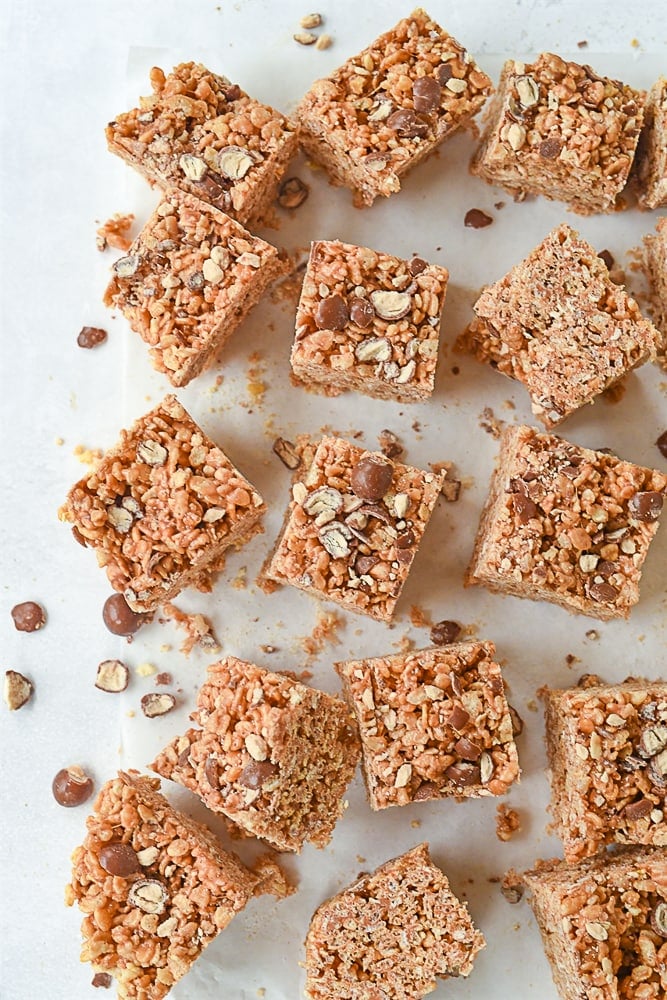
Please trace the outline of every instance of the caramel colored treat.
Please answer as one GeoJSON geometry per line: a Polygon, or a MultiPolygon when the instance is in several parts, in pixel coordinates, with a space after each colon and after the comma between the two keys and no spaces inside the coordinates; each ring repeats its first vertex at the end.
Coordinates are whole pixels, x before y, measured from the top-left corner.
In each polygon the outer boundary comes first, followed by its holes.
{"type": "Polygon", "coordinates": [[[266,569],[266,577],[279,583],[289,583],[315,596],[329,599],[352,611],[366,614],[385,622],[390,620],[441,489],[444,475],[423,471],[391,460],[380,452],[368,452],[340,438],[326,437],[317,446],[310,464],[295,481],[284,527],[266,569]]]}
{"type": "Polygon", "coordinates": [[[658,355],[658,362],[667,372],[667,216],[662,216],[657,220],[654,234],[647,235],[644,240],[643,264],[650,288],[650,309],[654,324],[660,332],[661,338],[658,355]]]}
{"type": "Polygon", "coordinates": [[[666,474],[624,461],[611,454],[581,448],[555,436],[538,432],[528,426],[512,426],[503,431],[499,458],[480,523],[466,584],[482,584],[492,591],[558,604],[566,609],[600,619],[627,618],[638,599],[642,567],[657,529],[667,483],[666,474]]]}
{"type": "Polygon", "coordinates": [[[607,853],[574,865],[557,860],[543,863],[522,876],[532,895],[529,899],[539,926],[557,990],[562,1000],[620,1000],[658,1000],[665,997],[665,953],[667,949],[667,861],[664,850],[622,848],[612,854],[607,853]]]}
{"type": "Polygon", "coordinates": [[[547,748],[551,773],[551,809],[555,830],[563,842],[566,861],[575,861],[594,854],[610,843],[637,844],[667,847],[667,819],[663,813],[667,788],[667,682],[630,679],[619,685],[544,691],[547,748]]]}
{"type": "Polygon", "coordinates": [[[218,566],[223,553],[231,547],[238,548],[259,531],[266,505],[255,489],[232,464],[222,450],[205,435],[173,395],[165,400],[121,435],[119,443],[105,454],[94,470],[73,486],[58,516],[74,525],[81,539],[95,551],[99,565],[105,568],[112,587],[123,594],[132,611],[148,613],[218,566]]]}
{"type": "Polygon", "coordinates": [[[639,189],[638,200],[641,207],[648,209],[667,207],[667,78],[661,77],[653,86],[648,93],[645,106],[645,126],[639,140],[635,165],[639,189]]]}
{"type": "Polygon", "coordinates": [[[362,766],[371,809],[453,796],[457,798],[504,794],[519,775],[517,753],[499,665],[494,662],[495,649],[492,643],[462,642],[443,648],[431,648],[405,654],[336,663],[336,667],[358,723],[362,745],[362,766]]]}
{"type": "Polygon", "coordinates": [[[306,976],[305,995],[311,1000],[380,1000],[419,1000],[436,988],[436,979],[468,975],[472,969],[475,956],[486,944],[483,935],[475,929],[466,906],[453,895],[446,875],[430,860],[428,845],[424,843],[389,861],[322,904],[313,915],[306,941],[306,976]]]}
{"type": "Polygon", "coordinates": [[[120,115],[106,127],[109,149],[121,157],[153,183],[168,191],[175,188],[190,194],[231,216],[243,225],[260,222],[271,206],[289,162],[297,147],[296,126],[277,111],[250,98],[239,86],[195,63],[183,63],[166,76],[157,66],[150,72],[153,95],[141,98],[139,107],[120,115]]]}
{"type": "Polygon", "coordinates": [[[232,854],[225,851],[208,829],[173,808],[159,792],[160,780],[122,772],[103,786],[87,824],[88,832],[83,845],[74,850],[72,880],[66,891],[66,904],[77,902],[83,913],[81,961],[90,962],[96,972],[111,974],[117,981],[119,999],[161,1000],[188,971],[204,949],[256,893],[265,891],[260,880],[232,854]]]}
{"type": "Polygon", "coordinates": [[[519,200],[527,194],[541,194],[550,199],[566,202],[573,211],[585,215],[616,210],[618,197],[627,182],[635,154],[643,118],[643,95],[623,83],[599,76],[589,67],[566,61],[551,53],[543,53],[531,65],[509,59],[503,67],[497,93],[489,107],[481,144],[471,164],[471,171],[490,183],[502,187],[519,200]]]}
{"type": "Polygon", "coordinates": [[[611,280],[605,263],[594,249],[565,223],[552,231],[543,242],[499,281],[483,289],[474,307],[476,317],[468,329],[469,344],[479,360],[524,384],[530,396],[533,413],[550,429],[613,385],[646,360],[654,357],[660,338],[658,331],[641,316],[636,302],[611,280]]]}
{"type": "Polygon", "coordinates": [[[261,297],[267,286],[286,269],[273,246],[253,236],[227,215],[188,195],[173,192],[160,203],[133,244],[128,255],[117,260],[112,269],[113,276],[104,296],[106,306],[122,310],[132,328],[149,346],[152,363],[157,370],[165,373],[174,386],[184,386],[211,364],[225,342],[261,297]]]}
{"type": "Polygon", "coordinates": [[[197,709],[191,716],[197,726],[171,742],[151,766],[160,774],[178,782],[198,794],[212,811],[221,813],[248,834],[262,838],[279,849],[299,852],[306,841],[323,848],[330,840],[335,824],[344,811],[343,795],[359,761],[359,742],[349,710],[343,701],[297,682],[287,675],[273,673],[231,656],[211,666],[198,695],[197,709]]]}
{"type": "Polygon", "coordinates": [[[322,165],[333,180],[352,189],[357,206],[371,205],[377,196],[388,196],[400,190],[400,178],[461,127],[468,127],[492,90],[490,78],[480,70],[465,49],[422,10],[418,9],[329,76],[314,83],[297,108],[301,144],[309,158],[322,165]]]}
{"type": "Polygon", "coordinates": [[[296,334],[291,356],[292,369],[297,379],[330,395],[336,395],[346,390],[355,390],[377,398],[408,402],[424,400],[433,393],[439,341],[440,317],[445,299],[448,277],[447,270],[416,257],[407,261],[367,248],[331,241],[319,241],[312,244],[296,318],[296,334]]]}

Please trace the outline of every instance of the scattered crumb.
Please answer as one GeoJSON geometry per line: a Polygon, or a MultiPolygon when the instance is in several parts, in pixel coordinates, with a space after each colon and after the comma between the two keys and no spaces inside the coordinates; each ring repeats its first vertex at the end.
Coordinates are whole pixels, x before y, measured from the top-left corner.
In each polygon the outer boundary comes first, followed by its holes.
{"type": "Polygon", "coordinates": [[[134,718],[136,714],[135,710],[131,709],[126,712],[126,716],[129,718],[134,718]]]}
{"type": "Polygon", "coordinates": [[[317,36],[313,33],[309,31],[301,31],[294,33],[293,37],[296,42],[303,46],[307,46],[311,45],[317,41],[317,36]]]}
{"type": "Polygon", "coordinates": [[[173,679],[172,675],[168,672],[162,672],[157,674],[155,681],[156,685],[170,685],[173,683],[173,679]]]}
{"type": "Polygon", "coordinates": [[[259,987],[256,992],[257,997],[261,999],[260,1000],[266,996],[266,989],[262,987],[259,987]]]}
{"type": "Polygon", "coordinates": [[[447,502],[455,502],[459,500],[462,483],[460,479],[456,478],[455,467],[452,462],[437,462],[429,463],[429,467],[435,474],[439,474],[445,470],[446,475],[441,490],[441,494],[447,502]]]}
{"type": "Polygon", "coordinates": [[[247,567],[242,565],[239,569],[235,577],[230,581],[230,585],[235,589],[239,590],[243,590],[247,588],[247,567]]]}
{"type": "Polygon", "coordinates": [[[292,266],[286,277],[281,281],[274,283],[270,293],[271,301],[275,304],[287,302],[295,307],[300,293],[309,253],[309,247],[296,248],[288,258],[288,263],[292,266]]]}
{"type": "Polygon", "coordinates": [[[304,669],[296,675],[296,679],[297,679],[302,683],[308,683],[312,678],[314,676],[312,671],[308,669],[304,669]]]}
{"type": "Polygon", "coordinates": [[[60,446],[64,445],[64,438],[63,438],[59,436],[55,438],[55,444],[60,447],[60,446]]]}
{"type": "Polygon", "coordinates": [[[505,422],[495,417],[493,410],[489,407],[485,407],[479,418],[479,424],[482,429],[488,433],[495,439],[499,438],[505,425],[505,422]]]}
{"type": "Polygon", "coordinates": [[[412,423],[411,427],[415,434],[419,435],[421,431],[421,424],[419,420],[416,420],[412,423]]]}
{"type": "Polygon", "coordinates": [[[637,38],[633,38],[630,43],[631,47],[635,48],[635,49],[640,47],[640,43],[638,39],[637,38]]]}
{"type": "Polygon", "coordinates": [[[125,252],[130,248],[132,241],[128,235],[135,218],[134,214],[130,213],[126,214],[116,213],[96,230],[96,246],[99,251],[104,251],[109,246],[125,252]]]}
{"type": "Polygon", "coordinates": [[[289,882],[286,874],[271,854],[262,854],[255,862],[251,869],[260,880],[254,894],[269,893],[279,898],[283,898],[296,892],[296,886],[289,882]]]}
{"type": "Polygon", "coordinates": [[[400,639],[392,643],[392,646],[398,650],[398,652],[404,655],[411,651],[414,647],[414,644],[408,635],[403,635],[400,639]]]}
{"type": "Polygon", "coordinates": [[[516,409],[514,401],[510,399],[503,400],[503,408],[513,411],[516,409]]]}
{"type": "Polygon", "coordinates": [[[600,686],[603,682],[600,676],[594,673],[583,673],[577,682],[577,687],[584,689],[600,686]]]}
{"type": "Polygon", "coordinates": [[[526,704],[527,709],[532,712],[538,712],[538,707],[537,702],[533,699],[529,699],[526,704]]]}
{"type": "Polygon", "coordinates": [[[597,640],[601,637],[598,631],[594,629],[591,629],[586,632],[586,638],[590,640],[597,640]]]}
{"type": "Polygon", "coordinates": [[[581,49],[587,48],[588,46],[588,41],[584,39],[577,42],[577,47],[581,49]]]}
{"type": "Polygon", "coordinates": [[[298,450],[293,443],[281,437],[277,437],[272,446],[273,451],[287,468],[293,471],[299,468],[301,461],[301,456],[298,450]]]}
{"type": "Polygon", "coordinates": [[[93,449],[87,448],[83,445],[79,444],[73,450],[74,456],[83,464],[92,466],[103,457],[103,450],[97,448],[93,449]]]}
{"type": "Polygon", "coordinates": [[[344,625],[344,619],[334,611],[323,611],[319,610],[317,616],[317,622],[311,634],[300,639],[301,645],[310,661],[322,652],[327,643],[338,645],[340,641],[337,635],[338,629],[344,625]]]}
{"type": "Polygon", "coordinates": [[[602,397],[606,403],[613,405],[621,401],[625,394],[627,386],[626,387],[625,379],[612,385],[602,392],[602,397]]]}
{"type": "Polygon", "coordinates": [[[358,864],[363,864],[365,863],[367,859],[363,856],[359,854],[356,856],[356,860],[358,864]]]}
{"type": "Polygon", "coordinates": [[[204,650],[214,654],[220,652],[221,646],[214,633],[212,625],[204,615],[199,613],[193,614],[188,614],[184,612],[171,602],[167,602],[163,607],[164,613],[175,622],[176,626],[186,631],[186,637],[180,649],[187,657],[196,644],[204,650]]]}
{"type": "Polygon", "coordinates": [[[171,644],[166,643],[162,643],[159,648],[159,652],[163,653],[167,653],[172,649],[171,644]]]}
{"type": "Polygon", "coordinates": [[[420,828],[421,826],[422,821],[418,819],[415,819],[411,820],[411,828],[416,829],[420,828]]]}
{"type": "Polygon", "coordinates": [[[576,663],[580,663],[582,659],[571,653],[567,653],[565,659],[566,664],[570,669],[576,663]]]}
{"type": "Polygon", "coordinates": [[[385,456],[391,459],[398,459],[402,456],[404,449],[396,434],[389,429],[384,429],[379,432],[377,439],[380,449],[385,456]]]}
{"type": "Polygon", "coordinates": [[[504,897],[509,903],[514,904],[518,903],[523,896],[525,887],[518,873],[513,869],[509,869],[501,881],[501,892],[504,897]]]}
{"type": "Polygon", "coordinates": [[[270,654],[274,653],[278,651],[278,647],[270,644],[262,644],[260,647],[263,653],[270,654]]]}
{"type": "Polygon", "coordinates": [[[412,625],[417,628],[430,628],[433,623],[430,613],[417,605],[411,605],[410,610],[410,620],[412,625]]]}
{"type": "Polygon", "coordinates": [[[265,366],[259,352],[253,352],[249,358],[249,365],[247,373],[247,390],[252,402],[259,404],[262,402],[267,387],[265,382],[262,378],[265,372],[265,366]]]}
{"type": "Polygon", "coordinates": [[[505,207],[505,202],[501,200],[502,201],[499,201],[494,203],[494,208],[499,211],[500,210],[505,207]]]}
{"type": "Polygon", "coordinates": [[[497,806],[496,813],[496,835],[499,840],[506,842],[510,840],[513,835],[521,829],[519,813],[505,803],[502,803],[497,806]]]}

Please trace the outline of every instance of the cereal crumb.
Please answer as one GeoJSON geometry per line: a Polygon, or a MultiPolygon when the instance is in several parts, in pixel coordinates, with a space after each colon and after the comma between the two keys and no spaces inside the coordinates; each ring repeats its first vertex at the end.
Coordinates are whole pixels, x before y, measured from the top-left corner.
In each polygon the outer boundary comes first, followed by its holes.
{"type": "Polygon", "coordinates": [[[338,630],[344,623],[344,619],[334,611],[318,611],[316,624],[311,634],[301,638],[301,645],[309,660],[317,656],[324,648],[327,643],[334,645],[341,644],[337,634],[338,630]]]}
{"type": "Polygon", "coordinates": [[[83,464],[92,466],[101,459],[103,455],[103,451],[98,448],[93,449],[87,448],[81,444],[77,444],[73,450],[74,456],[83,464]]]}
{"type": "Polygon", "coordinates": [[[279,898],[283,898],[296,892],[296,886],[289,881],[286,874],[272,855],[267,853],[258,857],[251,869],[260,880],[259,885],[255,891],[256,894],[263,893],[269,893],[279,898]]]}
{"type": "Polygon", "coordinates": [[[167,602],[163,607],[165,614],[174,621],[177,627],[185,631],[186,637],[180,649],[187,657],[197,644],[206,652],[215,653],[220,652],[222,648],[214,633],[212,623],[201,613],[187,614],[171,602],[167,602]]]}
{"type": "Polygon", "coordinates": [[[317,36],[313,33],[309,31],[300,31],[293,35],[294,40],[303,46],[307,46],[311,45],[317,41],[317,36]]]}
{"type": "Polygon", "coordinates": [[[414,648],[414,644],[408,635],[403,635],[400,639],[392,643],[392,646],[397,649],[399,653],[406,654],[414,648]]]}
{"type": "Polygon", "coordinates": [[[500,841],[506,842],[510,840],[513,835],[521,829],[519,813],[504,803],[497,805],[496,828],[496,835],[500,841]]]}
{"type": "Polygon", "coordinates": [[[122,251],[126,251],[130,248],[132,241],[128,235],[135,218],[134,214],[130,213],[126,214],[116,213],[96,230],[96,246],[99,251],[104,251],[109,246],[122,251]]]}
{"type": "Polygon", "coordinates": [[[599,632],[595,629],[591,629],[586,632],[586,638],[593,641],[598,640],[600,636],[599,632]]]}
{"type": "Polygon", "coordinates": [[[572,668],[576,663],[580,663],[582,659],[571,653],[567,653],[565,659],[565,661],[568,668],[572,668]]]}
{"type": "Polygon", "coordinates": [[[55,442],[56,446],[60,446],[64,445],[64,438],[63,438],[59,436],[55,438],[55,442]]]}
{"type": "Polygon", "coordinates": [[[534,712],[538,712],[538,705],[534,699],[529,699],[526,704],[529,711],[534,712]]]}
{"type": "Polygon", "coordinates": [[[509,903],[514,904],[518,903],[524,895],[524,885],[520,877],[514,869],[510,869],[504,876],[501,883],[501,892],[504,897],[509,903]]]}
{"type": "Polygon", "coordinates": [[[230,581],[230,585],[237,590],[245,590],[247,587],[247,566],[241,566],[234,578],[230,581]]]}
{"type": "Polygon", "coordinates": [[[430,628],[432,625],[432,619],[429,612],[416,605],[411,605],[410,610],[410,620],[412,625],[417,628],[430,628]]]}

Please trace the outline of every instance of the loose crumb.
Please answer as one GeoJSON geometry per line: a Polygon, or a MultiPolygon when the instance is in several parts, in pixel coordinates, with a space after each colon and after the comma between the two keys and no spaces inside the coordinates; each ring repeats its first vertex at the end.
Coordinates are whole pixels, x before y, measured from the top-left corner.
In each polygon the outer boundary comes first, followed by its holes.
{"type": "Polygon", "coordinates": [[[513,835],[521,829],[519,813],[504,803],[497,805],[496,828],[496,835],[499,840],[506,842],[510,840],[513,835]]]}
{"type": "Polygon", "coordinates": [[[518,903],[521,899],[524,893],[524,885],[520,877],[514,869],[510,869],[504,876],[501,882],[501,892],[504,897],[509,903],[514,904],[518,903]]]}
{"type": "Polygon", "coordinates": [[[143,677],[148,677],[153,675],[157,673],[157,668],[152,664],[148,662],[143,662],[134,669],[138,676],[143,677]]]}
{"type": "Polygon", "coordinates": [[[243,590],[247,588],[247,567],[242,565],[239,569],[235,577],[230,581],[230,585],[237,590],[243,590]]]}
{"type": "Polygon", "coordinates": [[[480,427],[488,433],[495,439],[499,438],[505,425],[505,421],[500,420],[494,416],[494,411],[489,407],[485,407],[480,416],[480,427]]]}
{"type": "Polygon", "coordinates": [[[334,611],[318,611],[316,624],[311,634],[300,638],[301,645],[307,656],[309,662],[323,651],[327,643],[339,646],[340,640],[337,634],[340,627],[344,625],[344,619],[334,611]]]}
{"type": "Polygon", "coordinates": [[[392,646],[397,649],[399,653],[406,654],[414,648],[414,643],[408,635],[403,635],[400,639],[392,643],[392,646]]]}
{"type": "Polygon", "coordinates": [[[601,637],[598,631],[594,629],[591,629],[586,632],[586,638],[593,641],[597,640],[601,637]]]}
{"type": "Polygon", "coordinates": [[[130,248],[132,241],[128,234],[134,221],[135,217],[132,213],[124,214],[116,213],[96,230],[96,245],[98,250],[102,252],[109,246],[122,251],[126,251],[130,248]]]}
{"type": "Polygon", "coordinates": [[[430,613],[417,605],[412,605],[410,608],[410,621],[413,626],[419,628],[430,628],[433,623],[430,613]]]}
{"type": "Polygon", "coordinates": [[[222,648],[214,633],[212,625],[204,615],[199,613],[193,614],[188,614],[184,612],[170,601],[163,606],[164,613],[175,622],[176,626],[184,630],[187,636],[180,649],[187,657],[197,644],[204,650],[214,654],[220,652],[222,648]]]}
{"type": "Polygon", "coordinates": [[[73,455],[83,464],[92,466],[101,459],[103,455],[103,451],[98,448],[93,449],[87,448],[83,445],[77,444],[73,450],[73,455]]]}
{"type": "Polygon", "coordinates": [[[422,821],[418,819],[413,819],[410,824],[412,829],[417,829],[421,827],[421,823],[422,821]]]}

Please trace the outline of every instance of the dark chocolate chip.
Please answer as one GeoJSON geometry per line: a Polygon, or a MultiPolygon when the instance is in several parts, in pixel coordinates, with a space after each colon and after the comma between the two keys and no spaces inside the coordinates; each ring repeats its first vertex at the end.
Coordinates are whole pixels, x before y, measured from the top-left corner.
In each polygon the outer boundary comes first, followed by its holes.
{"type": "Polygon", "coordinates": [[[61,769],[55,776],[52,783],[52,792],[57,804],[67,807],[76,807],[87,801],[93,791],[93,780],[78,766],[74,765],[70,767],[61,769]]]}
{"type": "Polygon", "coordinates": [[[263,784],[278,773],[278,766],[268,761],[255,761],[253,760],[243,769],[238,779],[239,783],[248,788],[253,789],[261,788],[263,784]]]}
{"type": "Polygon", "coordinates": [[[555,138],[547,138],[540,143],[539,150],[540,156],[545,159],[554,159],[558,157],[561,151],[562,145],[561,141],[555,138]]]}
{"type": "Polygon", "coordinates": [[[139,872],[141,868],[137,855],[130,844],[117,842],[105,844],[101,849],[99,855],[99,862],[102,868],[110,874],[117,877],[126,878],[139,872]]]}
{"type": "Polygon", "coordinates": [[[408,263],[408,269],[412,277],[415,277],[422,273],[428,266],[427,262],[422,258],[418,256],[414,256],[408,263]]]}
{"type": "Polygon", "coordinates": [[[107,973],[96,973],[91,981],[91,985],[96,988],[103,988],[107,989],[111,987],[112,983],[112,976],[107,973]]]}
{"type": "Polygon", "coordinates": [[[378,556],[359,554],[356,559],[354,566],[355,570],[358,575],[366,575],[379,561],[378,556]]]}
{"type": "Polygon", "coordinates": [[[375,311],[370,301],[357,296],[350,299],[349,317],[352,322],[363,329],[365,329],[372,325],[375,315],[375,311]]]}
{"type": "Polygon", "coordinates": [[[657,491],[644,491],[636,494],[628,501],[628,508],[633,519],[643,522],[649,523],[657,521],[659,519],[663,506],[663,494],[657,491]]]}
{"type": "Polygon", "coordinates": [[[37,603],[32,601],[28,601],[16,605],[11,610],[11,615],[13,619],[16,630],[29,633],[34,632],[42,628],[46,621],[46,615],[44,609],[37,603]]]}
{"type": "Polygon", "coordinates": [[[613,257],[610,251],[605,249],[598,253],[598,257],[603,261],[609,271],[613,268],[615,262],[613,257]]]}
{"type": "Polygon", "coordinates": [[[400,136],[406,138],[413,138],[422,137],[426,135],[428,131],[428,122],[421,120],[411,109],[400,109],[392,114],[387,120],[387,127],[393,130],[400,136]]]}
{"type": "Polygon", "coordinates": [[[659,450],[663,456],[667,458],[667,431],[664,431],[655,442],[659,450]]]}
{"type": "Polygon", "coordinates": [[[443,86],[452,78],[453,74],[452,68],[449,62],[444,62],[439,65],[435,71],[435,75],[440,84],[443,86]]]}
{"type": "Polygon", "coordinates": [[[440,106],[442,85],[433,77],[420,77],[413,84],[413,98],[414,110],[419,113],[428,113],[433,111],[440,106]]]}
{"type": "Polygon", "coordinates": [[[604,603],[614,603],[619,593],[613,585],[603,582],[591,584],[588,592],[591,599],[597,602],[604,603]]]}
{"type": "Polygon", "coordinates": [[[404,450],[397,437],[392,431],[385,429],[378,434],[378,441],[381,450],[384,455],[389,458],[396,458],[400,456],[404,450]]]}
{"type": "Polygon", "coordinates": [[[349,313],[347,305],[344,299],[339,294],[334,294],[326,297],[319,302],[315,315],[315,323],[319,329],[332,330],[343,330],[349,321],[349,313]]]}
{"type": "Polygon", "coordinates": [[[618,564],[608,560],[600,560],[595,567],[595,574],[606,578],[614,574],[618,569],[618,564]]]}
{"type": "Polygon", "coordinates": [[[519,520],[522,524],[526,524],[537,515],[537,505],[528,497],[521,493],[515,493],[512,497],[514,511],[519,520]]]}
{"type": "Polygon", "coordinates": [[[476,208],[472,208],[466,212],[464,219],[464,225],[469,228],[478,229],[485,228],[493,223],[493,217],[476,208]]]}
{"type": "Polygon", "coordinates": [[[128,636],[135,634],[141,626],[151,619],[151,615],[134,612],[127,603],[123,595],[118,593],[111,596],[106,600],[103,609],[103,619],[107,629],[115,635],[128,636]]]}
{"type": "Polygon", "coordinates": [[[413,796],[413,801],[425,801],[436,797],[438,793],[438,788],[433,782],[425,781],[427,782],[422,782],[416,790],[413,796]]]}
{"type": "Polygon", "coordinates": [[[416,542],[416,537],[412,529],[408,529],[408,530],[398,535],[396,539],[396,544],[397,548],[402,550],[410,548],[414,546],[416,542]]]}
{"type": "Polygon", "coordinates": [[[382,456],[371,454],[363,457],[352,470],[351,477],[351,487],[356,496],[362,499],[372,501],[378,501],[383,498],[391,486],[393,477],[393,465],[382,456]]]}
{"type": "Polygon", "coordinates": [[[441,646],[450,644],[456,641],[461,631],[461,627],[457,622],[450,620],[442,620],[432,626],[430,633],[431,642],[435,645],[441,646]]]}
{"type": "Polygon", "coordinates": [[[77,337],[77,344],[82,348],[87,349],[91,349],[104,342],[107,338],[107,333],[104,329],[86,326],[83,326],[77,337]]]}

